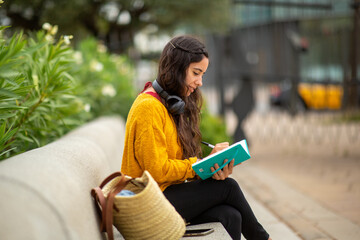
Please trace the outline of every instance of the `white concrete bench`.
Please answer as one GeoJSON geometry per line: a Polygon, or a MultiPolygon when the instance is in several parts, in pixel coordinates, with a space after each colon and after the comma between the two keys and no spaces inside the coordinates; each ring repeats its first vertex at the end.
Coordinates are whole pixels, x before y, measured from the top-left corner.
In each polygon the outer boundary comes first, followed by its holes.
{"type": "MultiPolygon", "coordinates": [[[[121,118],[113,117],[102,117],[75,130],[58,140],[43,147],[32,150],[0,162],[0,233],[1,239],[18,240],[28,239],[45,240],[93,240],[106,239],[105,234],[100,233],[97,213],[90,192],[91,188],[98,185],[103,179],[111,173],[120,170],[125,129],[124,122],[121,118]]],[[[231,239],[220,223],[210,223],[204,227],[215,227],[215,233],[198,239],[231,239]]],[[[122,239],[121,235],[115,229],[114,233],[117,239],[122,239]]]]}

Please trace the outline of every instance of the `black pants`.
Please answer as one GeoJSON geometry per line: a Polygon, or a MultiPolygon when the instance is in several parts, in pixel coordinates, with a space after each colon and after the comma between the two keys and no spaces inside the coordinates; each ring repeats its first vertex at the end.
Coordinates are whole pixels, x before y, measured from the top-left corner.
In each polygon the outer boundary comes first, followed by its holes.
{"type": "Polygon", "coordinates": [[[262,226],[257,220],[242,192],[236,181],[232,178],[228,178],[222,181],[218,181],[210,178],[206,180],[198,180],[186,183],[172,185],[165,189],[164,194],[183,218],[192,224],[198,224],[208,222],[221,222],[222,224],[233,239],[241,239],[241,232],[247,240],[267,240],[269,236],[262,226]]]}

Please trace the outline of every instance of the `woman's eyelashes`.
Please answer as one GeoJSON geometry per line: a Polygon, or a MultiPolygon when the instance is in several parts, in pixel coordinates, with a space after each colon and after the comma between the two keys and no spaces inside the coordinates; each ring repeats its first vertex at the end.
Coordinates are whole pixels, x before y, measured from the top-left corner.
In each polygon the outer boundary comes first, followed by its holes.
{"type": "Polygon", "coordinates": [[[202,73],[203,76],[204,74],[205,76],[205,72],[202,72],[204,73],[200,72],[193,71],[195,72],[192,73],[196,76],[201,75],[201,74],[202,73]]]}

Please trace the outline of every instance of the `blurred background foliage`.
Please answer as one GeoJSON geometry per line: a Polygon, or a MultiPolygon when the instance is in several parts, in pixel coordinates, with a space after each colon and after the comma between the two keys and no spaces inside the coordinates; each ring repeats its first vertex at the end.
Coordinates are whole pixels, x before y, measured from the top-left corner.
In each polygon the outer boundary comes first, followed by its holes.
{"type": "Polygon", "coordinates": [[[218,32],[225,32],[228,28],[230,5],[230,0],[199,0],[195,1],[191,0],[174,1],[162,0],[75,0],[71,1],[63,0],[13,0],[9,1],[5,1],[0,14],[5,21],[4,26],[7,22],[11,22],[13,29],[36,30],[40,29],[43,23],[46,22],[59,26],[60,34],[73,34],[76,42],[88,36],[92,36],[103,41],[108,48],[110,52],[122,53],[134,44],[134,37],[137,32],[150,28],[152,29],[156,28],[158,32],[163,32],[170,33],[180,28],[188,29],[190,31],[199,33],[207,30],[218,32]]]}
{"type": "MultiPolygon", "coordinates": [[[[231,145],[233,142],[233,138],[227,134],[226,130],[226,126],[223,118],[219,117],[220,116],[213,115],[209,112],[206,106],[206,104],[205,103],[202,111],[200,128],[202,135],[202,140],[209,143],[213,144],[224,142],[229,142],[231,145]]],[[[203,145],[202,146],[202,152],[204,157],[208,155],[210,153],[212,149],[207,146],[203,145]]]]}
{"type": "Polygon", "coordinates": [[[126,117],[136,94],[132,84],[132,80],[134,77],[134,67],[128,57],[124,55],[109,54],[105,45],[91,37],[79,42],[78,49],[74,54],[77,63],[74,67],[76,71],[75,75],[79,80],[81,88],[77,89],[77,94],[81,96],[85,103],[86,109],[90,114],[92,118],[112,114],[119,114],[124,117],[126,117]]]}

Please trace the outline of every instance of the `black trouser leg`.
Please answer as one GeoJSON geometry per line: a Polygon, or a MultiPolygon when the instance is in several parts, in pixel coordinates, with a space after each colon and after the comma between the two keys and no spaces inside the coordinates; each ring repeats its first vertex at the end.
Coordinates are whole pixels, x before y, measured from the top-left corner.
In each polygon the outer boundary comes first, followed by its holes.
{"type": "MultiPolygon", "coordinates": [[[[267,240],[269,236],[262,226],[257,220],[242,192],[239,186],[235,180],[231,178],[228,178],[223,181],[217,181],[213,179],[199,180],[187,183],[171,185],[163,192],[166,197],[173,205],[182,217],[191,222],[199,217],[202,221],[206,222],[219,221],[223,223],[224,213],[220,213],[217,211],[209,212],[215,216],[209,216],[209,220],[205,220],[206,213],[215,207],[223,205],[229,205],[240,213],[241,219],[241,226],[238,227],[238,233],[235,234],[231,227],[224,226],[231,236],[241,236],[241,231],[246,239],[251,240],[267,240]]],[[[241,239],[237,237],[233,239],[241,239]]]]}
{"type": "Polygon", "coordinates": [[[232,238],[233,239],[241,239],[241,233],[242,217],[239,211],[231,206],[229,205],[218,205],[202,213],[198,216],[191,220],[191,224],[199,224],[209,222],[221,222],[229,234],[232,238]]]}

